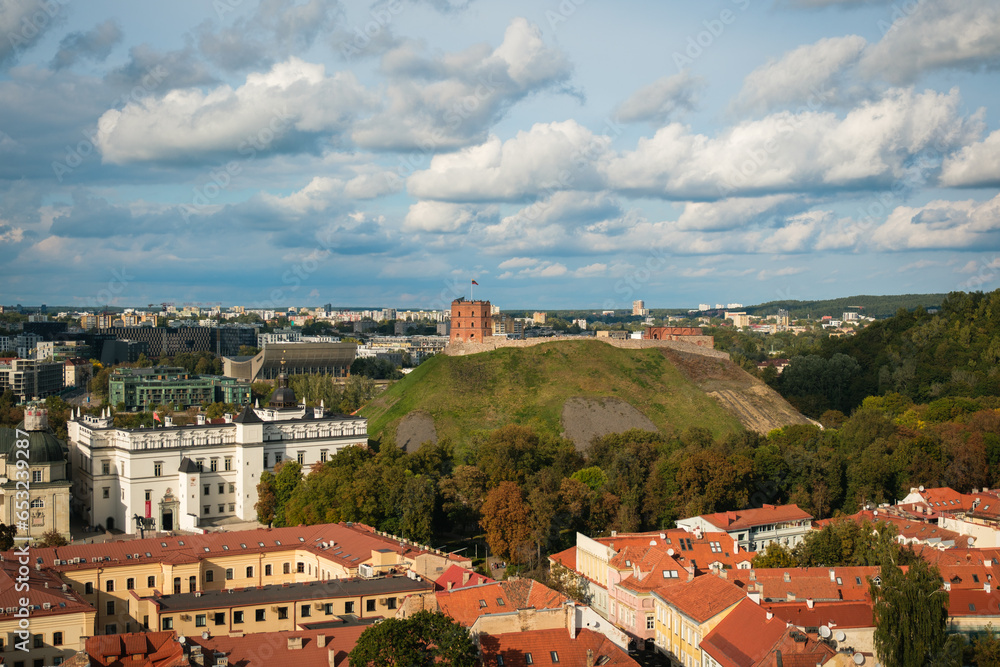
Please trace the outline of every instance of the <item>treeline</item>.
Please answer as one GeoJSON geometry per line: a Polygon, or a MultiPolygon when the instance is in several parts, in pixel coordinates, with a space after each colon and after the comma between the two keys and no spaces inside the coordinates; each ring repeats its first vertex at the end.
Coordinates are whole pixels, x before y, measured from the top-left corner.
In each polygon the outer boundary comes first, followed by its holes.
{"type": "Polygon", "coordinates": [[[945,298],[945,294],[907,294],[881,296],[863,295],[851,296],[834,299],[805,301],[797,300],[779,300],[743,308],[749,315],[771,316],[776,315],[778,309],[788,310],[792,319],[810,317],[817,319],[826,314],[839,319],[844,312],[850,311],[859,312],[864,315],[878,319],[892,316],[901,309],[908,310],[937,307],[945,298]]]}
{"type": "Polygon", "coordinates": [[[791,358],[791,365],[779,376],[764,378],[805,414],[815,417],[830,409],[848,413],[869,396],[899,393],[918,403],[928,403],[944,398],[1000,396],[1000,290],[989,293],[950,293],[943,299],[939,312],[931,314],[921,308],[900,311],[893,317],[873,323],[854,336],[821,339],[814,348],[791,358]]]}
{"type": "Polygon", "coordinates": [[[764,436],[747,431],[716,442],[706,430],[694,427],[677,438],[636,430],[596,439],[582,454],[562,438],[539,435],[527,427],[509,426],[478,436],[467,454],[458,454],[450,442],[426,443],[413,453],[406,453],[389,443],[374,443],[372,449],[350,448],[308,471],[288,462],[275,475],[262,477],[260,520],[283,526],[352,520],[419,541],[485,534],[492,551],[514,562],[530,562],[571,545],[577,531],[596,536],[611,530],[634,531],[671,527],[677,518],[771,503],[795,503],[818,518],[857,511],[863,504],[897,501],[913,487],[947,485],[963,492],[1000,482],[1000,401],[951,400],[917,406],[901,395],[869,398],[850,418],[831,413],[829,427],[791,426],[764,436]]]}

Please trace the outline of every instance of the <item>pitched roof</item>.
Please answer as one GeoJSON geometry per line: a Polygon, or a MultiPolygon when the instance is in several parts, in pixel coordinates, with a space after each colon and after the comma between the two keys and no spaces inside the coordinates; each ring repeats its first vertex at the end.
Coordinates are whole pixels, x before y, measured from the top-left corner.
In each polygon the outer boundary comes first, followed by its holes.
{"type": "Polygon", "coordinates": [[[772,505],[764,505],[763,507],[704,515],[700,517],[719,529],[726,531],[740,530],[756,526],[799,520],[812,520],[812,516],[794,504],[776,506],[772,505]]]}
{"type": "Polygon", "coordinates": [[[759,593],[763,600],[774,601],[815,600],[840,601],[844,600],[863,601],[869,599],[869,577],[874,577],[879,571],[878,567],[853,567],[773,568],[765,569],[743,570],[731,574],[737,584],[745,589],[747,593],[759,593]]]}
{"type": "Polygon", "coordinates": [[[697,577],[691,581],[668,587],[657,589],[654,593],[668,604],[698,623],[703,623],[728,608],[745,599],[746,595],[742,589],[726,580],[710,574],[697,577]]]}
{"type": "Polygon", "coordinates": [[[234,423],[250,424],[257,423],[263,423],[263,421],[250,406],[248,403],[240,413],[233,420],[234,423]]]}
{"type": "Polygon", "coordinates": [[[494,582],[495,581],[472,570],[455,565],[452,565],[434,582],[439,590],[448,590],[494,582]]]}
{"type": "Polygon", "coordinates": [[[99,667],[179,667],[188,663],[184,657],[182,645],[176,641],[176,634],[172,631],[160,632],[136,633],[94,636],[87,639],[85,649],[90,658],[92,666],[99,667]]]}
{"type": "Polygon", "coordinates": [[[19,561],[15,559],[6,559],[0,566],[0,620],[5,617],[5,610],[10,607],[21,608],[20,598],[28,597],[33,608],[30,616],[35,617],[84,612],[95,613],[93,607],[69,586],[65,592],[62,588],[64,583],[56,573],[48,568],[38,570],[33,567],[29,568],[27,575],[28,595],[23,591],[17,591],[15,581],[19,576],[19,561]]]}
{"type": "Polygon", "coordinates": [[[786,622],[775,616],[768,620],[766,611],[750,600],[746,599],[738,604],[713,630],[703,637],[700,647],[723,667],[752,667],[764,658],[786,631],[786,622]]]}
{"type": "Polygon", "coordinates": [[[632,567],[624,563],[632,557],[621,557],[622,552],[629,547],[641,549],[643,553],[651,550],[670,555],[685,567],[692,565],[697,569],[704,570],[713,562],[718,562],[731,568],[737,568],[740,563],[752,560],[755,553],[740,549],[734,539],[724,532],[703,531],[699,539],[695,533],[680,529],[667,530],[597,538],[594,540],[613,549],[619,554],[610,561],[622,570],[632,567]]]}
{"type": "Polygon", "coordinates": [[[204,652],[221,652],[228,656],[228,665],[235,667],[266,665],[293,665],[297,667],[344,667],[348,666],[347,657],[356,644],[360,636],[368,626],[364,625],[347,625],[333,630],[328,629],[287,632],[271,632],[247,634],[241,637],[229,636],[220,636],[203,639],[199,636],[188,638],[189,643],[201,646],[204,652]],[[301,648],[289,648],[289,639],[301,638],[301,648]]]}
{"type": "Polygon", "coordinates": [[[830,646],[811,637],[797,630],[788,628],[783,635],[771,648],[765,657],[757,663],[757,667],[813,667],[818,664],[823,664],[837,653],[830,646]]]}
{"type": "Polygon", "coordinates": [[[988,616],[1000,616],[1000,592],[993,588],[989,593],[981,588],[973,590],[967,589],[953,590],[949,592],[948,611],[949,617],[988,616]]]}
{"type": "Polygon", "coordinates": [[[869,628],[874,627],[873,605],[868,601],[854,602],[816,602],[811,609],[805,601],[796,602],[762,603],[761,607],[787,622],[802,628],[834,625],[840,628],[869,628]]]}
{"type": "Polygon", "coordinates": [[[507,613],[526,608],[543,609],[559,608],[569,601],[567,597],[535,581],[528,579],[511,579],[503,581],[436,592],[437,600],[440,610],[466,627],[471,627],[481,615],[507,613]]]}
{"type": "Polygon", "coordinates": [[[521,667],[529,664],[548,665],[555,663],[551,653],[555,653],[559,664],[575,666],[588,665],[588,650],[592,656],[594,664],[600,664],[606,667],[638,667],[638,663],[605,636],[587,629],[578,629],[576,638],[571,638],[566,629],[550,629],[498,634],[481,634],[479,639],[484,667],[499,667],[498,655],[503,657],[502,667],[521,667]],[[531,663],[527,662],[530,653],[531,663]]]}
{"type": "Polygon", "coordinates": [[[574,546],[563,551],[553,554],[548,557],[550,561],[557,563],[570,570],[576,570],[576,547],[574,546]]]}

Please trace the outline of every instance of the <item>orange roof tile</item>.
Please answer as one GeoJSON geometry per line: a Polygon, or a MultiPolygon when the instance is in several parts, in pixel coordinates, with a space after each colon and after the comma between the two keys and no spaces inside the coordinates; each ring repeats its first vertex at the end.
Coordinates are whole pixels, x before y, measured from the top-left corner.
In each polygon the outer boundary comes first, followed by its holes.
{"type": "Polygon", "coordinates": [[[776,506],[772,505],[764,505],[763,507],[704,515],[701,518],[720,529],[726,531],[740,530],[756,526],[799,520],[812,520],[812,516],[794,504],[776,506]]]}
{"type": "Polygon", "coordinates": [[[91,660],[91,666],[98,667],[178,667],[187,664],[183,654],[183,647],[176,640],[175,631],[136,633],[94,636],[87,639],[85,649],[91,660]]]}
{"type": "Polygon", "coordinates": [[[719,613],[745,599],[746,595],[742,589],[730,582],[717,576],[709,574],[697,577],[691,581],[658,589],[653,593],[679,611],[699,623],[703,623],[719,613]]]}
{"type": "Polygon", "coordinates": [[[989,593],[981,588],[976,590],[965,589],[953,590],[949,592],[948,611],[949,617],[977,616],[1000,616],[1000,592],[993,587],[989,593]]]}
{"type": "Polygon", "coordinates": [[[786,622],[775,616],[768,620],[768,613],[754,602],[744,599],[716,627],[703,638],[700,647],[723,667],[752,667],[767,656],[771,648],[779,641],[786,631],[786,622]]]}
{"type": "Polygon", "coordinates": [[[757,663],[757,667],[813,667],[818,664],[822,664],[837,654],[831,647],[799,631],[792,629],[787,629],[781,638],[773,645],[764,658],[757,663]]]}
{"type": "Polygon", "coordinates": [[[550,629],[492,635],[483,633],[479,639],[482,652],[482,664],[486,667],[499,667],[498,655],[503,657],[502,667],[524,667],[529,664],[548,665],[555,663],[551,653],[555,652],[558,664],[576,667],[588,664],[588,652],[590,650],[594,663],[610,667],[637,667],[638,663],[605,636],[587,629],[578,630],[576,638],[572,639],[566,629],[550,629]],[[530,653],[531,663],[527,662],[530,653]]]}
{"type": "Polygon", "coordinates": [[[833,624],[841,628],[867,628],[874,627],[873,608],[871,602],[817,602],[809,609],[807,602],[794,602],[770,603],[762,603],[762,607],[776,616],[798,627],[816,627],[833,624]]]}
{"type": "Polygon", "coordinates": [[[434,582],[438,590],[448,590],[494,582],[495,581],[472,570],[455,565],[452,565],[434,582]]]}
{"type": "Polygon", "coordinates": [[[189,638],[190,643],[202,646],[205,652],[222,652],[228,656],[230,666],[237,667],[263,665],[293,665],[297,667],[348,667],[347,657],[368,625],[348,625],[331,630],[327,629],[247,634],[242,637],[219,636],[203,640],[200,636],[189,638]],[[289,638],[302,638],[301,648],[289,648],[289,638]]]}
{"type": "Polygon", "coordinates": [[[528,579],[509,579],[509,580],[436,592],[439,609],[466,627],[471,627],[481,615],[507,613],[526,608],[549,609],[561,607],[569,598],[535,581],[528,579]]]}
{"type": "Polygon", "coordinates": [[[811,599],[815,601],[838,601],[843,600],[864,601],[869,599],[869,587],[868,578],[878,574],[879,567],[839,567],[831,568],[815,567],[813,568],[774,568],[739,571],[730,575],[739,586],[745,588],[747,594],[759,593],[762,599],[768,601],[787,601],[811,599]]]}
{"type": "Polygon", "coordinates": [[[556,553],[549,556],[549,560],[557,563],[571,570],[576,570],[576,547],[574,546],[561,552],[556,553]]]}
{"type": "MultiPolygon", "coordinates": [[[[85,612],[96,613],[93,607],[69,586],[63,591],[64,581],[50,568],[38,570],[31,566],[28,573],[29,598],[33,606],[38,607],[30,612],[32,617],[85,612]]],[[[5,560],[0,566],[0,618],[3,618],[4,610],[10,607],[20,608],[20,598],[25,597],[25,592],[16,590],[15,580],[19,575],[19,564],[17,560],[5,560]]],[[[36,550],[31,550],[32,558],[36,550]]]]}

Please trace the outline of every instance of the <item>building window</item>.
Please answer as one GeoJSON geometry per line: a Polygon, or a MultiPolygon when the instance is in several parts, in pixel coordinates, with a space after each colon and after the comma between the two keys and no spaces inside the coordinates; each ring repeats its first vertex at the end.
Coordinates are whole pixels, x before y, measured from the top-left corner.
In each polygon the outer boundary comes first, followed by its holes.
{"type": "Polygon", "coordinates": [[[213,457],[210,461],[210,471],[214,472],[219,470],[218,469],[218,459],[213,457]]]}
{"type": "Polygon", "coordinates": [[[263,465],[264,469],[269,467],[269,455],[268,453],[264,453],[263,458],[263,465]]]}
{"type": "Polygon", "coordinates": [[[220,495],[224,494],[225,490],[225,484],[221,483],[218,486],[218,494],[220,495]]]}
{"type": "Polygon", "coordinates": [[[504,667],[505,663],[504,664],[504,659],[502,655],[497,655],[496,658],[497,662],[496,663],[498,667],[504,667]]]}
{"type": "Polygon", "coordinates": [[[117,634],[117,623],[112,623],[110,624],[106,624],[105,629],[105,634],[117,634]]]}
{"type": "Polygon", "coordinates": [[[278,620],[284,620],[288,618],[288,607],[278,607],[278,620]]]}
{"type": "Polygon", "coordinates": [[[196,627],[207,627],[207,618],[206,614],[197,614],[196,617],[196,627]]]}
{"type": "Polygon", "coordinates": [[[189,592],[195,592],[197,589],[197,577],[193,575],[189,577],[189,592]]]}
{"type": "Polygon", "coordinates": [[[163,475],[162,474],[162,462],[154,462],[154,476],[158,477],[163,475]]]}
{"type": "Polygon", "coordinates": [[[235,512],[235,505],[234,503],[230,503],[229,506],[229,512],[235,512]]]}
{"type": "Polygon", "coordinates": [[[214,625],[218,626],[221,625],[225,625],[225,612],[216,612],[214,615],[214,625]]]}
{"type": "Polygon", "coordinates": [[[204,459],[198,459],[196,463],[198,468],[199,473],[204,471],[204,459]]]}
{"type": "Polygon", "coordinates": [[[320,461],[325,463],[328,459],[328,454],[327,450],[322,450],[320,454],[320,461]]]}
{"type": "Polygon", "coordinates": [[[175,577],[173,581],[174,594],[181,594],[181,581],[180,577],[175,577]]]}
{"type": "Polygon", "coordinates": [[[53,642],[52,642],[54,646],[61,646],[63,643],[63,632],[54,632],[53,635],[53,642]]]}
{"type": "MultiPolygon", "coordinates": [[[[345,614],[353,614],[355,610],[353,601],[346,601],[345,604],[345,614]]],[[[327,613],[332,613],[332,609],[327,613]]],[[[328,606],[332,607],[332,604],[328,606]]]]}
{"type": "Polygon", "coordinates": [[[234,577],[234,573],[232,568],[227,568],[226,571],[226,580],[232,580],[234,577]]]}
{"type": "Polygon", "coordinates": [[[311,606],[308,604],[303,604],[301,607],[301,617],[311,617],[311,606]]]}
{"type": "Polygon", "coordinates": [[[106,591],[109,592],[113,592],[115,588],[114,585],[114,581],[113,579],[109,579],[107,580],[106,581],[106,591]]]}
{"type": "Polygon", "coordinates": [[[290,563],[284,563],[283,566],[283,573],[285,574],[289,574],[290,572],[290,563]]]}
{"type": "Polygon", "coordinates": [[[282,460],[282,454],[280,453],[275,453],[275,466],[277,466],[282,460]]]}
{"type": "Polygon", "coordinates": [[[126,590],[133,590],[134,588],[134,578],[127,578],[126,581],[126,590]]]}
{"type": "Polygon", "coordinates": [[[304,464],[304,452],[300,451],[297,454],[297,460],[299,464],[304,464]]]}
{"type": "Polygon", "coordinates": [[[110,487],[103,487],[102,490],[102,496],[105,500],[110,498],[110,487]]]}
{"type": "Polygon", "coordinates": [[[233,611],[233,624],[240,624],[244,622],[244,611],[233,611]]]}
{"type": "Polygon", "coordinates": [[[246,577],[251,579],[254,575],[254,570],[253,566],[247,566],[246,569],[246,577]]]}
{"type": "Polygon", "coordinates": [[[525,663],[529,665],[533,664],[533,658],[532,653],[528,652],[527,651],[524,655],[525,659],[525,663]]]}
{"type": "Polygon", "coordinates": [[[203,508],[204,511],[203,514],[208,515],[210,514],[210,507],[209,505],[205,505],[203,508]]]}
{"type": "Polygon", "coordinates": [[[255,619],[257,622],[261,622],[265,621],[265,609],[255,609],[255,619]]]}
{"type": "Polygon", "coordinates": [[[391,598],[388,598],[387,603],[388,609],[392,610],[397,608],[397,598],[393,597],[389,597],[391,598]]]}
{"type": "Polygon", "coordinates": [[[44,644],[44,636],[41,634],[37,634],[33,636],[33,640],[34,648],[43,648],[44,644]]]}
{"type": "Polygon", "coordinates": [[[370,599],[366,601],[366,612],[372,612],[376,611],[376,599],[370,599]]]}
{"type": "Polygon", "coordinates": [[[234,483],[230,483],[229,486],[229,493],[235,493],[235,485],[234,483]]]}
{"type": "Polygon", "coordinates": [[[167,630],[173,630],[173,621],[172,617],[163,617],[161,620],[162,630],[166,631],[167,630]]]}
{"type": "Polygon", "coordinates": [[[106,475],[110,474],[110,462],[106,460],[102,462],[102,475],[106,475]]]}
{"type": "Polygon", "coordinates": [[[207,484],[203,485],[203,495],[207,496],[210,495],[210,484],[207,484]]]}
{"type": "Polygon", "coordinates": [[[149,490],[145,490],[144,493],[144,500],[148,502],[149,501],[151,501],[151,491],[149,490]]]}
{"type": "Polygon", "coordinates": [[[559,659],[557,651],[550,651],[550,657],[552,662],[554,663],[558,663],[559,659]]]}
{"type": "Polygon", "coordinates": [[[44,500],[40,499],[35,499],[31,501],[30,506],[32,508],[43,508],[44,506],[44,500]]]}
{"type": "Polygon", "coordinates": [[[214,570],[210,569],[207,569],[205,573],[205,582],[210,583],[214,581],[214,570]]]}
{"type": "Polygon", "coordinates": [[[646,629],[651,630],[655,628],[655,623],[653,615],[648,615],[646,619],[646,629]]]}
{"type": "Polygon", "coordinates": [[[106,601],[106,614],[111,615],[115,614],[115,601],[106,601]]]}
{"type": "Polygon", "coordinates": [[[156,584],[155,583],[155,575],[152,575],[147,577],[147,587],[152,588],[154,588],[156,584]]]}
{"type": "Polygon", "coordinates": [[[85,585],[85,594],[89,595],[93,594],[93,583],[91,582],[86,582],[85,585]]]}
{"type": "Polygon", "coordinates": [[[272,576],[272,565],[270,564],[266,564],[265,567],[265,576],[272,576]]]}
{"type": "Polygon", "coordinates": [[[42,471],[38,470],[34,470],[33,472],[32,470],[32,482],[42,482],[42,471]]]}
{"type": "Polygon", "coordinates": [[[225,505],[223,504],[219,504],[218,507],[218,512],[219,514],[223,514],[225,511],[225,505]]]}
{"type": "Polygon", "coordinates": [[[224,460],[224,470],[229,472],[232,468],[232,457],[226,457],[224,460]]]}

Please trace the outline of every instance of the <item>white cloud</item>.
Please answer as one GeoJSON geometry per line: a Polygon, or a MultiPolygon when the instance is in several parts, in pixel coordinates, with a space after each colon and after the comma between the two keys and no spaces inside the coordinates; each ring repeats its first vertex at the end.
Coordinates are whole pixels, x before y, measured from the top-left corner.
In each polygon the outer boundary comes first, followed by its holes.
{"type": "Polygon", "coordinates": [[[892,211],[885,222],[870,235],[872,245],[878,249],[889,250],[938,249],[944,248],[965,249],[1000,248],[1000,194],[992,199],[984,202],[936,200],[919,207],[900,206],[892,211]]]}
{"type": "Polygon", "coordinates": [[[785,277],[795,275],[797,275],[806,271],[805,267],[783,267],[778,269],[762,269],[757,275],[757,279],[761,281],[778,277],[785,277]]]}
{"type": "Polygon", "coordinates": [[[567,267],[561,263],[531,258],[518,257],[509,259],[499,264],[497,268],[508,269],[498,276],[498,279],[523,278],[547,278],[563,276],[568,273],[567,267]]]}
{"type": "Polygon", "coordinates": [[[677,229],[682,230],[721,231],[744,227],[751,222],[775,215],[787,209],[801,206],[793,195],[772,195],[754,198],[734,198],[711,202],[687,202],[677,222],[677,229]]]}
{"type": "Polygon", "coordinates": [[[824,38],[815,43],[801,46],[756,69],[746,77],[743,88],[735,103],[736,108],[754,111],[764,111],[787,105],[809,104],[811,109],[818,109],[829,102],[835,103],[842,100],[844,93],[841,79],[845,69],[856,62],[867,44],[865,38],[855,35],[848,35],[843,37],[824,38]]]}
{"type": "Polygon", "coordinates": [[[574,120],[562,122],[534,124],[529,131],[519,131],[516,136],[504,142],[494,135],[484,143],[450,154],[435,155],[427,170],[414,173],[407,181],[409,194],[422,198],[461,201],[514,201],[559,190],[578,189],[599,189],[602,180],[598,173],[597,165],[609,152],[610,139],[595,135],[574,120]]]}
{"type": "Polygon", "coordinates": [[[944,68],[954,68],[976,71],[982,68],[993,69],[1000,67],[1000,4],[993,0],[934,0],[904,4],[907,9],[902,16],[887,17],[883,22],[884,38],[866,51],[861,61],[861,69],[869,78],[881,78],[896,83],[910,82],[926,71],[944,68]]]}
{"type": "Polygon", "coordinates": [[[148,161],[194,161],[209,154],[226,153],[234,159],[248,159],[260,152],[279,150],[291,142],[297,142],[296,150],[305,150],[318,134],[336,134],[348,127],[356,113],[373,105],[373,99],[351,73],[339,72],[327,77],[324,66],[292,58],[267,72],[247,75],[245,84],[235,89],[223,85],[205,94],[197,89],[175,90],[162,97],[129,103],[123,110],[109,110],[99,120],[98,146],[105,162],[117,164],[148,161]]]}
{"type": "Polygon", "coordinates": [[[454,232],[459,231],[478,219],[484,211],[472,206],[436,201],[420,201],[410,206],[403,224],[403,231],[417,232],[421,231],[432,232],[454,232]]]}
{"type": "Polygon", "coordinates": [[[569,78],[571,67],[565,53],[545,46],[540,29],[523,18],[514,18],[507,27],[502,43],[491,52],[485,44],[434,58],[425,57],[422,46],[408,40],[382,56],[382,69],[390,79],[383,93],[385,105],[381,112],[360,122],[351,136],[358,145],[374,149],[438,151],[466,146],[473,141],[481,141],[488,127],[502,116],[512,104],[532,93],[560,85],[569,78]]]}
{"type": "Polygon", "coordinates": [[[674,75],[665,76],[638,90],[619,106],[616,115],[619,120],[625,122],[648,121],[658,125],[666,122],[679,111],[689,111],[694,109],[697,102],[697,94],[704,85],[704,80],[691,76],[689,72],[685,71],[674,75]]]}
{"type": "Polygon", "coordinates": [[[64,11],[60,3],[49,0],[5,0],[0,7],[0,66],[16,60],[20,54],[33,46],[55,25],[62,22],[64,11]]]}
{"type": "Polygon", "coordinates": [[[574,277],[580,278],[597,277],[607,275],[608,271],[608,265],[605,263],[595,263],[579,268],[573,272],[574,277]]]}
{"type": "Polygon", "coordinates": [[[991,133],[985,140],[966,146],[956,154],[948,157],[944,160],[940,177],[940,184],[947,187],[1000,187],[1000,130],[991,133]]]}

